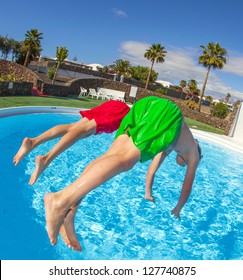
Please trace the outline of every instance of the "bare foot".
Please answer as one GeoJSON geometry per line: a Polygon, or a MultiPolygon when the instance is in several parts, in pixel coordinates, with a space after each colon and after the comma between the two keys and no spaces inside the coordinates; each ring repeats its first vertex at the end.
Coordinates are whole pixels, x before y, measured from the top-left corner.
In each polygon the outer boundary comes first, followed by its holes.
{"type": "Polygon", "coordinates": [[[32,174],[30,178],[29,185],[33,185],[37,180],[39,176],[40,176],[45,169],[46,167],[45,160],[44,162],[44,157],[42,156],[37,156],[36,159],[36,168],[32,174]]]}
{"type": "Polygon", "coordinates": [[[145,199],[153,202],[154,204],[155,202],[155,200],[153,196],[151,195],[145,195],[145,199]]]}
{"type": "Polygon", "coordinates": [[[76,206],[69,211],[66,216],[63,224],[60,229],[60,233],[64,241],[69,248],[71,248],[76,251],[82,251],[82,248],[79,242],[75,232],[74,225],[74,218],[77,208],[77,206],[76,206]]]}
{"type": "Polygon", "coordinates": [[[50,193],[44,196],[45,211],[46,217],[46,225],[49,239],[51,244],[54,245],[57,243],[57,236],[60,230],[61,226],[64,222],[65,217],[66,213],[60,208],[60,203],[58,203],[56,196],[56,194],[50,193]]]}
{"type": "Polygon", "coordinates": [[[19,163],[21,159],[27,155],[33,148],[33,144],[31,139],[27,137],[23,139],[23,141],[21,146],[16,155],[15,156],[14,155],[13,162],[15,166],[19,163]]]}

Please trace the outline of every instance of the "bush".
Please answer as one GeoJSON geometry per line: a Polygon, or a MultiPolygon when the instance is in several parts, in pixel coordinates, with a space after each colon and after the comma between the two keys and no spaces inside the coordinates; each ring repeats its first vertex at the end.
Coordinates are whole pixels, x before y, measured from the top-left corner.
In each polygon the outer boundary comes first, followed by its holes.
{"type": "Polygon", "coordinates": [[[185,102],[184,100],[182,104],[186,105],[188,107],[193,110],[196,108],[197,104],[195,101],[191,100],[185,100],[185,102]]]}
{"type": "Polygon", "coordinates": [[[159,88],[155,90],[156,93],[160,93],[162,95],[167,95],[166,91],[162,88],[159,88]]]}
{"type": "Polygon", "coordinates": [[[53,80],[55,74],[56,68],[55,66],[51,66],[48,70],[47,75],[49,79],[53,80]]]}
{"type": "Polygon", "coordinates": [[[211,115],[219,118],[222,119],[226,118],[229,112],[228,106],[225,104],[221,102],[220,103],[216,103],[212,105],[212,107],[210,111],[211,115]]]}
{"type": "MultiPolygon", "coordinates": [[[[0,81],[13,82],[17,81],[16,80],[15,73],[11,73],[7,75],[1,75],[0,77],[0,81]]],[[[18,81],[22,81],[23,78],[21,77],[22,78],[18,79],[18,81]]]]}

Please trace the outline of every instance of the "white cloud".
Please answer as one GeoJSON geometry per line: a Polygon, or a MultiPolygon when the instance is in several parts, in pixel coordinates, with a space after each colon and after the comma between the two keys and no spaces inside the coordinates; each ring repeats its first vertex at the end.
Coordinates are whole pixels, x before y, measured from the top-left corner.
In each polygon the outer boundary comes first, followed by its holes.
{"type": "Polygon", "coordinates": [[[243,56],[242,54],[238,54],[233,52],[229,52],[228,62],[227,63],[223,69],[224,72],[232,73],[232,74],[243,77],[243,66],[242,68],[243,62],[243,56]]]}
{"type": "Polygon", "coordinates": [[[128,17],[126,13],[122,10],[115,8],[112,10],[113,12],[116,16],[124,18],[124,17],[128,17]]]}
{"type": "MultiPolygon", "coordinates": [[[[167,52],[164,63],[155,64],[154,69],[158,74],[158,79],[168,81],[177,86],[181,80],[185,80],[196,79],[198,86],[201,90],[206,74],[206,69],[198,64],[198,50],[191,48],[178,48],[171,46],[165,48],[167,52]]],[[[120,48],[121,58],[125,60],[129,60],[132,65],[150,66],[151,62],[144,57],[145,51],[152,45],[146,43],[131,41],[122,43],[120,48]]],[[[243,92],[235,90],[221,80],[215,71],[211,70],[209,75],[205,95],[210,95],[214,97],[219,97],[224,98],[229,93],[236,99],[243,99],[243,92]]],[[[243,55],[240,60],[233,57],[225,67],[225,72],[229,72],[238,75],[243,75],[243,71],[242,67],[243,61],[243,55]]]]}

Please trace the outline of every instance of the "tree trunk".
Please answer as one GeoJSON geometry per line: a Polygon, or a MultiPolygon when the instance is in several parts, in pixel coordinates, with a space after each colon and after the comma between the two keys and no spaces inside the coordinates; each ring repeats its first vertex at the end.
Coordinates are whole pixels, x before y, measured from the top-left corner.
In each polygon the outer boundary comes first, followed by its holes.
{"type": "Polygon", "coordinates": [[[212,66],[208,66],[207,73],[206,71],[206,76],[204,82],[200,96],[198,107],[198,108],[199,113],[201,110],[202,98],[203,98],[206,87],[207,82],[209,74],[211,67],[212,66]]]}
{"type": "Polygon", "coordinates": [[[61,62],[59,60],[58,62],[55,73],[53,79],[52,84],[54,84],[56,80],[57,74],[60,67],[61,62]]]}
{"type": "Polygon", "coordinates": [[[152,61],[152,64],[150,68],[146,83],[145,87],[145,91],[147,89],[149,82],[152,70],[154,63],[154,61],[152,61]]]}
{"type": "Polygon", "coordinates": [[[28,62],[30,54],[30,53],[29,49],[26,53],[24,64],[24,65],[22,66],[27,67],[28,62]]]}

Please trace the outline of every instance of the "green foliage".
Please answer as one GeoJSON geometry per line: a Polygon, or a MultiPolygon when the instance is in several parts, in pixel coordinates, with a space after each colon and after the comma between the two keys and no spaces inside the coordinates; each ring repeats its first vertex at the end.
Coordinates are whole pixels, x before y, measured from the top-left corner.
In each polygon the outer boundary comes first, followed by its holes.
{"type": "Polygon", "coordinates": [[[200,65],[201,63],[205,68],[211,67],[215,69],[222,69],[224,65],[225,65],[227,61],[226,57],[227,55],[227,50],[222,47],[221,47],[219,43],[215,43],[215,44],[211,42],[210,41],[206,47],[202,45],[200,46],[202,50],[202,54],[201,54],[198,59],[200,65]]]}
{"type": "Polygon", "coordinates": [[[53,79],[52,84],[54,84],[57,76],[58,71],[62,62],[68,57],[69,52],[66,48],[66,47],[59,46],[61,47],[56,47],[56,57],[58,61],[57,67],[56,67],[53,79]]]}
{"type": "Polygon", "coordinates": [[[11,73],[7,75],[1,75],[0,77],[0,81],[7,82],[12,82],[21,81],[24,79],[22,78],[17,79],[15,73],[11,73]]]}
{"type": "Polygon", "coordinates": [[[193,110],[197,107],[197,103],[195,101],[191,100],[185,100],[185,102],[184,100],[182,104],[186,105],[188,107],[193,110]]]}
{"type": "Polygon", "coordinates": [[[49,79],[53,80],[55,74],[56,68],[54,65],[52,66],[48,69],[47,75],[49,79]]]}
{"type": "Polygon", "coordinates": [[[146,85],[145,84],[145,88],[146,90],[150,81],[151,83],[151,78],[150,78],[154,64],[155,63],[162,63],[164,62],[164,58],[166,55],[167,51],[165,51],[165,47],[160,44],[152,44],[152,46],[148,49],[146,51],[144,55],[144,57],[151,61],[152,62],[151,65],[147,78],[146,85]]]}
{"type": "Polygon", "coordinates": [[[201,45],[201,54],[198,58],[198,60],[199,64],[203,65],[207,70],[205,78],[202,89],[200,94],[199,107],[199,113],[201,109],[202,98],[203,98],[206,87],[209,74],[211,68],[216,69],[222,69],[226,63],[227,61],[227,57],[226,59],[227,54],[227,50],[221,47],[219,43],[215,43],[209,42],[207,46],[201,45]]]}
{"type": "Polygon", "coordinates": [[[187,85],[190,93],[197,93],[198,89],[197,87],[197,83],[196,80],[192,79],[188,81],[187,85]]]}
{"type": "Polygon", "coordinates": [[[131,65],[129,61],[120,59],[118,60],[117,60],[110,66],[116,73],[117,74],[121,76],[128,77],[130,76],[130,71],[131,65]]]}
{"type": "Polygon", "coordinates": [[[211,96],[205,96],[205,99],[211,103],[213,99],[211,96]]]}
{"type": "Polygon", "coordinates": [[[160,93],[162,95],[167,95],[167,93],[164,88],[159,88],[155,90],[155,92],[160,93]]]}
{"type": "Polygon", "coordinates": [[[68,56],[69,51],[65,48],[67,47],[65,47],[59,46],[61,47],[57,47],[56,50],[56,58],[57,58],[59,62],[63,62],[68,56]]]}
{"type": "Polygon", "coordinates": [[[153,62],[159,63],[163,63],[164,62],[164,58],[167,52],[161,44],[152,44],[152,46],[148,49],[146,51],[144,55],[144,57],[153,62]]]}
{"type": "Polygon", "coordinates": [[[212,107],[210,111],[211,115],[219,118],[222,119],[226,118],[229,112],[228,106],[225,104],[221,102],[220,103],[216,103],[212,105],[212,107]]]}
{"type": "Polygon", "coordinates": [[[181,80],[180,83],[181,84],[179,84],[182,89],[186,87],[187,86],[187,82],[185,80],[181,80]]]}
{"type": "Polygon", "coordinates": [[[6,81],[6,78],[3,74],[2,76],[1,74],[0,79],[1,82],[6,81]]]}
{"type": "Polygon", "coordinates": [[[1,58],[6,59],[8,59],[8,56],[11,55],[12,57],[11,61],[16,61],[16,60],[18,57],[19,56],[22,45],[22,42],[19,42],[15,40],[12,38],[8,38],[8,36],[3,37],[3,36],[0,35],[0,48],[1,58]]]}
{"type": "Polygon", "coordinates": [[[16,81],[15,74],[14,73],[10,73],[8,76],[8,81],[15,82],[16,81]]]}
{"type": "MultiPolygon", "coordinates": [[[[148,74],[149,74],[149,67],[139,66],[140,65],[132,67],[130,69],[131,78],[137,81],[144,83],[146,82],[148,74]]],[[[153,70],[151,71],[150,80],[151,82],[155,82],[157,79],[158,74],[153,70]]]]}
{"type": "Polygon", "coordinates": [[[42,35],[44,34],[38,31],[40,30],[36,29],[31,29],[31,30],[26,32],[25,37],[25,39],[22,46],[22,51],[25,53],[25,57],[24,66],[27,66],[28,63],[30,58],[35,58],[40,55],[41,50],[41,40],[43,39],[42,35]]]}

